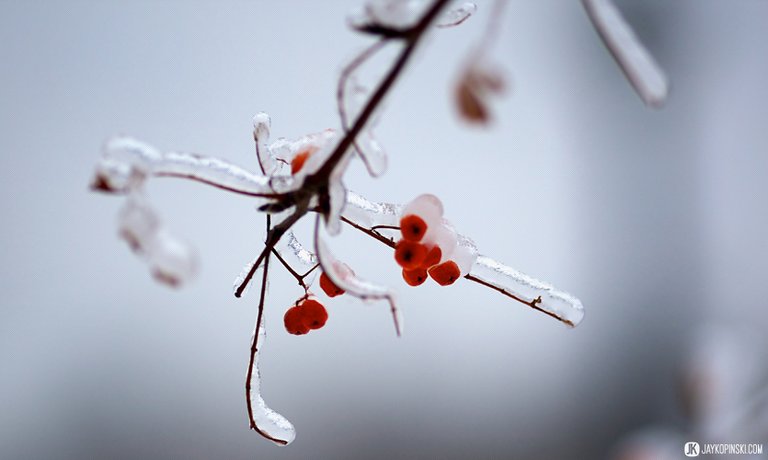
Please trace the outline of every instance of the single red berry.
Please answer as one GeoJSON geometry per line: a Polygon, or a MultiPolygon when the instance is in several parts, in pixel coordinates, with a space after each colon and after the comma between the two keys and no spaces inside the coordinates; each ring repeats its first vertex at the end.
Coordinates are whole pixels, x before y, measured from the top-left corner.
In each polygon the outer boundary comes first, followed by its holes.
{"type": "Polygon", "coordinates": [[[299,305],[303,324],[310,329],[317,329],[321,328],[326,324],[328,317],[327,311],[321,303],[312,299],[307,299],[299,305]]]}
{"type": "Polygon", "coordinates": [[[412,270],[418,268],[425,259],[427,255],[427,248],[423,245],[415,242],[404,240],[400,240],[395,247],[395,259],[400,266],[405,269],[412,270]]]}
{"type": "Polygon", "coordinates": [[[300,171],[304,165],[306,161],[312,153],[312,150],[306,149],[296,154],[290,163],[291,169],[291,174],[293,175],[300,171]]]}
{"type": "Polygon", "coordinates": [[[321,288],[325,293],[329,297],[333,297],[344,294],[345,292],[344,290],[336,286],[325,273],[321,273],[319,284],[321,288]]]}
{"type": "Polygon", "coordinates": [[[439,246],[433,246],[428,252],[426,257],[420,266],[425,269],[428,269],[433,266],[439,264],[442,257],[442,251],[439,246]]]}
{"type": "Polygon", "coordinates": [[[303,335],[309,332],[310,328],[304,324],[303,316],[301,307],[295,306],[288,309],[284,316],[284,324],[287,332],[294,335],[303,335]]]}
{"type": "Polygon", "coordinates": [[[401,218],[400,223],[400,227],[401,233],[404,239],[410,241],[418,242],[422,239],[426,232],[428,227],[425,221],[420,217],[414,214],[410,214],[401,218]]]}
{"type": "Polygon", "coordinates": [[[450,260],[431,267],[428,271],[430,277],[442,286],[452,285],[461,275],[458,265],[453,261],[450,260]]]}
{"type": "Polygon", "coordinates": [[[423,268],[418,268],[413,270],[409,270],[403,269],[402,274],[403,278],[408,285],[415,287],[421,285],[427,278],[427,270],[423,268]]]}

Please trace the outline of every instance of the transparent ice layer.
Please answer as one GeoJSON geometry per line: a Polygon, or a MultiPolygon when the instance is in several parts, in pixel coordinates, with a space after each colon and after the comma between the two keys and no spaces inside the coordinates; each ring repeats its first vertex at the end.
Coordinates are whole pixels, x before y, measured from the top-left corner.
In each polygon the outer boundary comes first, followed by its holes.
{"type": "Polygon", "coordinates": [[[253,332],[257,335],[257,345],[254,355],[254,361],[251,373],[248,377],[250,388],[250,401],[253,419],[256,425],[256,430],[268,439],[279,445],[288,445],[295,439],[296,433],[294,426],[283,416],[267,406],[261,394],[261,378],[259,368],[259,360],[264,344],[266,337],[266,331],[262,320],[262,324],[258,325],[258,330],[253,332]]]}
{"type": "Polygon", "coordinates": [[[664,103],[668,93],[669,85],[666,77],[650,53],[646,50],[620,12],[611,0],[582,0],[583,4],[592,23],[607,47],[636,91],[647,105],[658,107],[664,103]]]}
{"type": "Polygon", "coordinates": [[[486,256],[479,255],[469,274],[487,283],[527,302],[532,302],[540,297],[541,301],[536,306],[566,321],[571,326],[577,326],[583,318],[584,314],[582,302],[570,294],[557,289],[550,284],[536,279],[486,256]]]}

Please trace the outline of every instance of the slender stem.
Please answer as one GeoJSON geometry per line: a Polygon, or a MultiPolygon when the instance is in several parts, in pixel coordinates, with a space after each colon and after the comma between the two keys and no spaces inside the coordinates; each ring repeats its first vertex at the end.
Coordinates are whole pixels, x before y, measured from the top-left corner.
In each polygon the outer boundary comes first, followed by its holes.
{"type": "MultiPolygon", "coordinates": [[[[265,302],[269,263],[269,252],[264,258],[264,267],[256,322],[250,350],[249,361],[245,384],[246,402],[250,428],[256,431],[264,437],[274,442],[286,445],[286,441],[272,437],[258,427],[254,419],[251,398],[251,381],[256,364],[256,357],[258,350],[258,345],[259,331],[262,326],[264,306],[265,302]]],[[[271,216],[267,214],[267,232],[270,233],[271,221],[271,216]]]]}
{"type": "Polygon", "coordinates": [[[385,225],[376,225],[372,227],[369,229],[375,231],[380,229],[401,230],[401,226],[385,225]]]}
{"type": "MultiPolygon", "coordinates": [[[[463,277],[468,280],[492,289],[525,305],[558,320],[571,327],[574,327],[573,322],[557,315],[538,306],[542,301],[541,296],[531,301],[527,301],[507,291],[471,274],[468,274],[463,277]]],[[[365,234],[394,249],[396,243],[391,239],[383,236],[371,228],[367,228],[356,223],[342,216],[342,221],[365,234]]]]}
{"type": "Polygon", "coordinates": [[[281,263],[286,269],[297,281],[300,286],[307,292],[309,289],[304,280],[318,265],[317,264],[309,271],[303,275],[301,275],[294,269],[290,265],[282,256],[277,249],[273,248],[272,253],[281,263]]]}

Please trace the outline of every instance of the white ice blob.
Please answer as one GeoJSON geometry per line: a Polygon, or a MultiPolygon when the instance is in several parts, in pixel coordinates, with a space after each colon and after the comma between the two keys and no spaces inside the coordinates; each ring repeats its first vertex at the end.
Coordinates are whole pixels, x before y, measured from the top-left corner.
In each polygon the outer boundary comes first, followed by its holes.
{"type": "Polygon", "coordinates": [[[154,235],[151,248],[148,252],[148,258],[152,272],[156,279],[174,287],[178,287],[188,282],[196,275],[198,268],[198,260],[195,252],[189,244],[171,234],[166,229],[162,228],[154,235]]]}

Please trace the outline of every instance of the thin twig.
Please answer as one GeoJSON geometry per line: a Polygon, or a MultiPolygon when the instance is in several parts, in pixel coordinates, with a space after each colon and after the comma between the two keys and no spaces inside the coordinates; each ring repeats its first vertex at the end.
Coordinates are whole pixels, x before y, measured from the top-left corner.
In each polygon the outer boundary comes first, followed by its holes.
{"type": "MultiPolygon", "coordinates": [[[[269,251],[264,260],[264,267],[256,322],[250,351],[249,362],[245,385],[246,399],[247,409],[250,427],[264,437],[272,441],[280,444],[287,445],[287,441],[275,438],[260,429],[257,425],[254,419],[251,398],[251,381],[255,365],[255,358],[258,351],[258,343],[259,331],[262,325],[269,265],[269,251]]],[[[269,234],[271,230],[271,216],[267,214],[267,233],[269,234]]]]}

